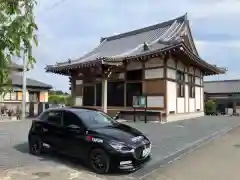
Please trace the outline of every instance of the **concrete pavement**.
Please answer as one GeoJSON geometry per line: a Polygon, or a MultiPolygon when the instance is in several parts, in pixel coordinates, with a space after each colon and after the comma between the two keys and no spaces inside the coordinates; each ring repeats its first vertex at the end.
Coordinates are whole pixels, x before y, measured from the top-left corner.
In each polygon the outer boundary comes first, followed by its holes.
{"type": "Polygon", "coordinates": [[[124,179],[137,179],[141,178],[151,171],[156,169],[177,157],[186,151],[178,151],[194,144],[215,136],[220,132],[225,132],[230,129],[239,125],[240,124],[239,117],[203,117],[194,119],[163,124],[157,123],[147,123],[149,124],[141,123],[130,123],[131,126],[135,127],[146,134],[152,141],[153,145],[153,151],[152,160],[140,170],[130,175],[96,176],[87,169],[81,166],[78,166],[78,163],[73,163],[66,159],[61,157],[49,156],[36,157],[28,154],[27,135],[31,120],[4,123],[0,123],[0,173],[3,172],[5,177],[15,176],[17,180],[21,180],[21,176],[25,180],[30,180],[31,178],[44,179],[51,179],[56,176],[74,179],[73,175],[69,176],[69,174],[81,174],[81,177],[76,177],[75,179],[83,177],[90,180],[101,179],[117,180],[119,178],[124,179]],[[177,156],[170,156],[177,152],[177,156]],[[73,170],[77,169],[77,173],[73,170]],[[167,156],[167,160],[164,160],[167,156]]]}
{"type": "Polygon", "coordinates": [[[140,178],[134,178],[130,176],[124,175],[112,175],[102,176],[92,173],[87,170],[81,168],[80,170],[75,167],[76,169],[63,165],[53,166],[50,165],[46,166],[28,166],[20,168],[16,168],[2,172],[4,173],[0,174],[0,180],[56,180],[54,179],[63,180],[132,180],[200,180],[213,180],[217,179],[222,180],[239,180],[240,154],[240,128],[237,128],[228,134],[200,147],[200,148],[185,155],[169,164],[164,167],[159,168],[151,173],[144,176],[140,178]]]}
{"type": "Polygon", "coordinates": [[[144,180],[239,180],[240,178],[239,170],[240,164],[240,127],[225,136],[215,140],[188,154],[170,164],[151,173],[140,179],[144,180]]]}

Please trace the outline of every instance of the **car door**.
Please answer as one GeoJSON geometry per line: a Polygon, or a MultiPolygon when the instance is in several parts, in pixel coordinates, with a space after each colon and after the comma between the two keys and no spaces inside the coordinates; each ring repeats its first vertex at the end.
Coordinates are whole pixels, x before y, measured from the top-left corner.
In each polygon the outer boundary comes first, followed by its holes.
{"type": "Polygon", "coordinates": [[[65,135],[65,141],[64,141],[68,151],[71,155],[77,157],[82,158],[86,157],[87,149],[87,144],[85,140],[85,128],[81,121],[81,119],[76,115],[72,112],[68,111],[64,111],[63,114],[63,123],[65,135]]]}
{"type": "Polygon", "coordinates": [[[61,151],[63,148],[62,141],[64,133],[62,131],[62,111],[58,110],[52,110],[48,111],[45,118],[46,118],[43,124],[42,129],[43,133],[44,141],[45,142],[51,146],[53,148],[61,151]]]}

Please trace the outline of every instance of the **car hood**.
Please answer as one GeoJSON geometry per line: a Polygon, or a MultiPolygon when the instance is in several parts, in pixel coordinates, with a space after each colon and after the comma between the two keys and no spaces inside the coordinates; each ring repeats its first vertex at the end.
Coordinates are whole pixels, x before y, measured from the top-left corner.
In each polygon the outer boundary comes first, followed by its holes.
{"type": "Polygon", "coordinates": [[[100,135],[103,136],[110,138],[108,139],[117,140],[123,142],[124,142],[130,145],[131,144],[136,144],[137,142],[143,140],[136,140],[133,138],[140,136],[141,136],[145,139],[147,138],[140,132],[134,128],[131,127],[123,124],[119,124],[112,126],[103,127],[95,129],[94,131],[100,135]]]}

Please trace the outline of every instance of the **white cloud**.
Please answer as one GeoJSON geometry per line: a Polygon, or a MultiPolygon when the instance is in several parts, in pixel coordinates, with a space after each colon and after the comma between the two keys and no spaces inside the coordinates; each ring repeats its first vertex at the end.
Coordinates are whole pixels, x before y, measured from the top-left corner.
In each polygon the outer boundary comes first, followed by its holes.
{"type": "Polygon", "coordinates": [[[238,74],[238,70],[229,63],[229,59],[237,65],[240,57],[239,53],[240,43],[240,24],[237,23],[240,16],[240,1],[234,0],[204,0],[200,1],[186,0],[182,0],[181,3],[177,3],[176,0],[120,0],[103,0],[99,1],[93,0],[84,1],[68,0],[55,8],[48,10],[47,9],[60,0],[51,1],[47,0],[40,0],[36,12],[37,21],[39,28],[39,47],[34,51],[37,58],[37,68],[31,72],[31,77],[43,80],[46,78],[46,82],[51,84],[57,88],[68,89],[68,81],[60,76],[54,76],[51,74],[44,75],[44,68],[46,64],[53,64],[57,61],[63,61],[69,58],[76,58],[89,51],[99,43],[100,37],[109,36],[115,33],[120,33],[150,25],[182,15],[188,11],[188,14],[194,36],[196,40],[196,44],[202,57],[212,63],[224,66],[228,66],[231,71],[232,76],[238,74]],[[219,36],[213,38],[214,34],[219,36]],[[217,40],[223,36],[222,40],[217,40]]]}
{"type": "Polygon", "coordinates": [[[239,49],[240,51],[240,40],[237,40],[233,41],[235,40],[225,41],[197,41],[199,40],[195,41],[196,46],[201,49],[209,50],[210,47],[225,48],[230,48],[239,49]]]}

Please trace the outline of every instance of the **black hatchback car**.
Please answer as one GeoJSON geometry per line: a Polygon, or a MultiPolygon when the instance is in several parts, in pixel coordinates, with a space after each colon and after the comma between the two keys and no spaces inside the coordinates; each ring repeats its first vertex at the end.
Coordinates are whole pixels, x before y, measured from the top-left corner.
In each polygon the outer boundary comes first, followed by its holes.
{"type": "Polygon", "coordinates": [[[28,135],[29,149],[30,153],[36,155],[40,155],[44,148],[50,148],[60,152],[83,160],[89,164],[93,171],[97,173],[105,173],[109,171],[110,167],[115,167],[127,170],[135,168],[149,159],[151,152],[151,143],[147,137],[137,130],[131,127],[116,121],[103,112],[98,110],[79,108],[57,108],[55,109],[49,109],[42,113],[37,119],[33,121],[28,135]]]}

